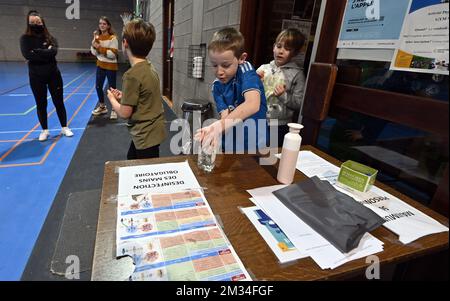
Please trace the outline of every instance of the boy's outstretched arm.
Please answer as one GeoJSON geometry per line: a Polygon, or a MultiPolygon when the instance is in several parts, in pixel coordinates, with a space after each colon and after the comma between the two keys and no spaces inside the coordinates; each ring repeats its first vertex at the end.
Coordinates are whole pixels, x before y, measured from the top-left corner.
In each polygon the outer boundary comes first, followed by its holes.
{"type": "Polygon", "coordinates": [[[228,114],[224,114],[221,119],[215,122],[209,126],[199,129],[195,135],[195,139],[207,145],[217,143],[217,139],[219,135],[225,132],[239,123],[253,115],[259,111],[261,102],[260,92],[257,90],[249,90],[244,95],[245,101],[228,114]]]}
{"type": "MultiPolygon", "coordinates": [[[[244,95],[245,101],[228,114],[225,119],[236,120],[236,124],[237,123],[244,120],[258,112],[260,110],[261,98],[259,90],[249,90],[244,95]]],[[[224,129],[227,130],[228,128],[224,129]]]]}

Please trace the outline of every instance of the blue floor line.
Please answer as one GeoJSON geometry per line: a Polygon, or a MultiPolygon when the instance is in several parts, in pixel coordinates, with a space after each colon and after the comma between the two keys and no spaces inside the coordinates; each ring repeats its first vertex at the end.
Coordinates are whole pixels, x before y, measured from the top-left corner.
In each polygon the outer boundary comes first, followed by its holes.
{"type": "MultiPolygon", "coordinates": [[[[28,260],[57,192],[86,126],[91,116],[91,112],[97,101],[95,89],[73,120],[70,127],[76,128],[74,137],[58,137],[60,127],[56,112],[49,118],[49,126],[52,139],[45,142],[40,142],[36,139],[40,131],[40,127],[28,136],[31,140],[22,143],[3,160],[0,165],[39,161],[55,140],[57,141],[44,164],[35,166],[0,168],[0,238],[0,280],[20,280],[28,260]]],[[[15,118],[0,116],[0,140],[19,139],[23,136],[38,122],[35,112],[24,116],[15,116],[15,118]]],[[[59,64],[65,83],[87,70],[89,71],[81,80],[67,88],[67,93],[73,91],[87,77],[95,72],[95,65],[86,65],[75,68],[77,73],[72,70],[70,75],[64,74],[65,64],[59,64]]],[[[69,120],[88,94],[75,94],[66,101],[67,116],[69,120]]],[[[87,93],[92,89],[95,83],[95,76],[93,76],[76,92],[87,93]]],[[[14,143],[0,143],[0,158],[14,143]]],[[[15,108],[13,102],[3,102],[12,112],[15,108]]],[[[53,104],[49,100],[48,113],[53,109],[53,104]]],[[[34,103],[33,95],[28,95],[29,103],[34,103]]],[[[5,87],[0,81],[0,91],[6,91],[5,87]]],[[[17,77],[17,82],[23,82],[24,78],[17,77]]],[[[26,67],[22,75],[27,76],[26,67]]],[[[7,84],[13,85],[11,78],[7,84]]],[[[3,70],[0,62],[0,71],[3,70]]]]}

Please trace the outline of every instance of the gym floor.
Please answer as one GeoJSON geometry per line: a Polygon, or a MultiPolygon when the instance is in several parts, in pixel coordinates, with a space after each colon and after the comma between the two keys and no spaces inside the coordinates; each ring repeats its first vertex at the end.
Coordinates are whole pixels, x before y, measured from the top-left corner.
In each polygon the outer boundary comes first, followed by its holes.
{"type": "MultiPolygon", "coordinates": [[[[91,112],[97,104],[97,96],[95,90],[95,63],[58,63],[64,81],[64,97],[69,126],[75,135],[69,138],[60,135],[61,128],[50,97],[48,107],[50,138],[44,142],[39,142],[38,137],[41,130],[37,117],[35,103],[28,81],[28,69],[25,63],[13,62],[0,62],[0,74],[4,75],[0,84],[0,173],[0,236],[2,240],[0,244],[0,280],[64,280],[67,256],[76,255],[80,260],[81,271],[80,279],[89,281],[95,237],[104,163],[115,160],[125,160],[130,141],[126,126],[125,120],[109,120],[109,114],[98,117],[92,117],[91,112]]],[[[168,139],[161,147],[161,156],[170,156],[168,139]]],[[[167,121],[173,120],[175,116],[169,107],[165,105],[167,121]]],[[[119,71],[117,83],[120,89],[121,76],[128,66],[123,65],[119,71]]]]}

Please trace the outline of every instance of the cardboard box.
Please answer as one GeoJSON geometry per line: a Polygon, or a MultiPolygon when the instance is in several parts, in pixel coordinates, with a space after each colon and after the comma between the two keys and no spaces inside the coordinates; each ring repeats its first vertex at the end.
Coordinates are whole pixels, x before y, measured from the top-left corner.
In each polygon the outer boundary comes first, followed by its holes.
{"type": "Polygon", "coordinates": [[[341,165],[340,171],[337,184],[345,185],[345,186],[359,191],[364,192],[368,191],[375,181],[378,172],[377,170],[359,163],[349,160],[341,165]]]}

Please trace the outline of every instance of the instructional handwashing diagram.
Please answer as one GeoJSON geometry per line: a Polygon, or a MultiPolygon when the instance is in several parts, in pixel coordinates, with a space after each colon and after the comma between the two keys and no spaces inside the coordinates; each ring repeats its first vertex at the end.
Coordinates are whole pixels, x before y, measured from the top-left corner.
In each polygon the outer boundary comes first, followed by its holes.
{"type": "Polygon", "coordinates": [[[148,213],[119,218],[121,219],[118,225],[117,233],[120,240],[126,240],[134,238],[138,238],[157,235],[167,234],[206,227],[215,226],[216,224],[213,215],[212,217],[206,208],[196,208],[185,210],[167,211],[155,213],[148,213]]]}
{"type": "Polygon", "coordinates": [[[132,257],[136,266],[136,270],[130,280],[160,280],[183,281],[194,281],[199,280],[206,281],[215,280],[228,281],[248,279],[239,262],[235,257],[234,251],[230,247],[225,237],[217,227],[207,229],[198,231],[191,231],[181,234],[172,235],[156,238],[147,238],[125,242],[118,247],[121,251],[122,255],[128,255],[132,257]]]}
{"type": "Polygon", "coordinates": [[[136,268],[129,281],[229,281],[252,280],[218,223],[200,187],[188,165],[180,164],[157,165],[158,171],[150,166],[138,166],[138,170],[130,168],[120,170],[119,177],[119,192],[126,191],[130,194],[119,193],[117,211],[116,246],[116,257],[131,256],[136,268]],[[154,189],[129,189],[131,183],[129,175],[143,183],[142,179],[152,179],[162,173],[178,175],[176,181],[185,183],[174,189],[161,190],[162,184],[154,189]],[[194,184],[187,188],[186,183],[194,184]],[[120,186],[122,179],[125,184],[120,186]]]}
{"type": "Polygon", "coordinates": [[[168,234],[207,227],[216,226],[215,220],[206,203],[202,198],[200,192],[193,190],[168,194],[147,194],[136,197],[119,197],[118,209],[117,240],[120,241],[158,235],[168,234]],[[146,209],[140,208],[141,204],[148,207],[146,209]],[[130,208],[137,208],[131,211],[130,208]]]}
{"type": "Polygon", "coordinates": [[[149,193],[134,195],[123,197],[119,197],[119,209],[122,215],[161,211],[165,210],[186,208],[200,206],[204,206],[205,204],[199,191],[194,190],[188,190],[176,193],[156,194],[149,193]]]}

